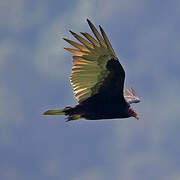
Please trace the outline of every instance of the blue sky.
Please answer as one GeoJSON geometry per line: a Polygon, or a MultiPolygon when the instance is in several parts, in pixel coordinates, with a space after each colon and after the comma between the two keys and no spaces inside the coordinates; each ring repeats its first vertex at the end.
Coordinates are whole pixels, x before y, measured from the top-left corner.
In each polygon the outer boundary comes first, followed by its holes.
{"type": "Polygon", "coordinates": [[[180,98],[179,94],[180,90],[179,76],[180,60],[180,25],[179,21],[180,13],[180,2],[176,0],[171,1],[149,0],[77,0],[61,1],[55,0],[49,1],[8,0],[0,2],[0,135],[0,179],[5,180],[50,180],[64,179],[71,180],[107,180],[111,179],[118,180],[162,180],[180,180],[180,158],[179,154],[180,148],[179,138],[180,116],[179,112],[180,98]],[[123,120],[87,121],[83,120],[66,123],[63,116],[44,117],[40,114],[47,109],[62,108],[69,105],[74,105],[78,102],[74,99],[69,79],[72,64],[71,55],[64,51],[63,47],[68,45],[61,38],[72,38],[69,32],[70,29],[76,32],[91,32],[86,21],[88,17],[96,26],[101,24],[108,36],[120,60],[126,71],[126,86],[135,88],[142,102],[134,106],[140,117],[139,122],[133,118],[123,120]]]}

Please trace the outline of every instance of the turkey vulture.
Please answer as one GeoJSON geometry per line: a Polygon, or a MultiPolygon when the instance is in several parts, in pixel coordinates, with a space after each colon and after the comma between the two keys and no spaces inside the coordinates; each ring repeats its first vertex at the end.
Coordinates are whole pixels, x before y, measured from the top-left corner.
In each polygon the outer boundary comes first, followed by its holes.
{"type": "Polygon", "coordinates": [[[63,39],[77,49],[67,48],[63,48],[66,50],[74,54],[73,59],[73,63],[72,72],[70,77],[70,81],[73,87],[75,97],[78,101],[77,105],[73,107],[66,107],[63,109],[53,110],[49,110],[43,113],[45,115],[67,115],[67,121],[83,118],[90,120],[111,119],[134,117],[137,119],[140,119],[138,115],[129,104],[141,102],[137,96],[134,89],[132,88],[129,90],[124,87],[125,72],[116,55],[104,31],[101,26],[99,26],[101,34],[98,31],[94,25],[87,19],[87,21],[92,31],[96,38],[92,37],[89,33],[82,33],[81,31],[82,36],[79,35],[71,31],[70,32],[81,44],[65,38],[63,39]],[[85,38],[81,37],[84,36],[85,38]]]}

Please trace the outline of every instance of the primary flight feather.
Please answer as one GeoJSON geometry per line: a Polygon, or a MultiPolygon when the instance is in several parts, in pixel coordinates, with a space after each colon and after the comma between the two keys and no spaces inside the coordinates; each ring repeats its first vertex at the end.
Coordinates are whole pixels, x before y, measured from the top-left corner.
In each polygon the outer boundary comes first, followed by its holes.
{"type": "Polygon", "coordinates": [[[66,107],[63,109],[53,110],[49,110],[43,113],[45,115],[67,115],[67,121],[83,118],[91,120],[123,118],[134,117],[139,120],[138,114],[134,111],[130,105],[132,103],[136,103],[140,102],[139,98],[138,98],[134,89],[132,88],[129,90],[124,87],[125,72],[117,57],[107,36],[101,26],[99,26],[101,34],[98,31],[94,25],[87,19],[87,21],[95,37],[94,39],[90,34],[81,32],[82,36],[79,35],[71,31],[70,32],[79,43],[65,38],[63,39],[77,49],[67,48],[63,48],[66,50],[74,54],[73,59],[73,65],[72,72],[70,77],[70,81],[73,87],[75,97],[78,101],[77,105],[73,107],[66,107]]]}

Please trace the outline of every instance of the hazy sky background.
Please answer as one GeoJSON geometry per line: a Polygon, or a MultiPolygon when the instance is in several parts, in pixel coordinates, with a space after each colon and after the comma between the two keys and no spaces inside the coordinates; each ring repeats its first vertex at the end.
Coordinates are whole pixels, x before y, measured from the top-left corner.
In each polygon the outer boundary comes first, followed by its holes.
{"type": "Polygon", "coordinates": [[[180,174],[180,108],[180,29],[180,0],[154,0],[150,1],[146,0],[68,0],[1,0],[0,5],[0,137],[0,180],[7,180],[110,180],[180,180],[180,174]],[[42,112],[48,109],[54,109],[78,103],[73,97],[72,88],[69,82],[72,64],[71,55],[63,50],[64,46],[68,47],[67,43],[62,40],[63,37],[72,38],[68,30],[90,32],[86,21],[88,17],[96,26],[101,24],[108,36],[120,60],[126,71],[126,86],[135,88],[143,103],[134,106],[140,116],[139,122],[133,118],[124,120],[88,121],[83,120],[66,123],[63,116],[41,116],[42,112]]]}

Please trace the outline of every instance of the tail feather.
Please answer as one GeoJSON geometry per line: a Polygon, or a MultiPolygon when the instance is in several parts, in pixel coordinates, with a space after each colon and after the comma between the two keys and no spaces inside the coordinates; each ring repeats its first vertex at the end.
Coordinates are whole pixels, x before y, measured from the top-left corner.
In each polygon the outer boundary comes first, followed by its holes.
{"type": "Polygon", "coordinates": [[[75,120],[78,120],[82,118],[82,115],[78,114],[73,114],[75,115],[71,115],[66,118],[67,123],[69,121],[75,120]]]}
{"type": "Polygon", "coordinates": [[[64,110],[49,110],[45,112],[44,111],[43,115],[64,115],[66,113],[62,111],[64,110]]]}
{"type": "Polygon", "coordinates": [[[53,110],[49,110],[44,112],[43,115],[66,115],[66,111],[72,107],[67,107],[63,109],[53,110]]]}
{"type": "Polygon", "coordinates": [[[67,116],[66,121],[77,120],[82,118],[82,114],[76,111],[76,108],[68,107],[63,108],[65,109],[50,110],[44,112],[43,115],[67,115],[68,117],[67,116]]]}

